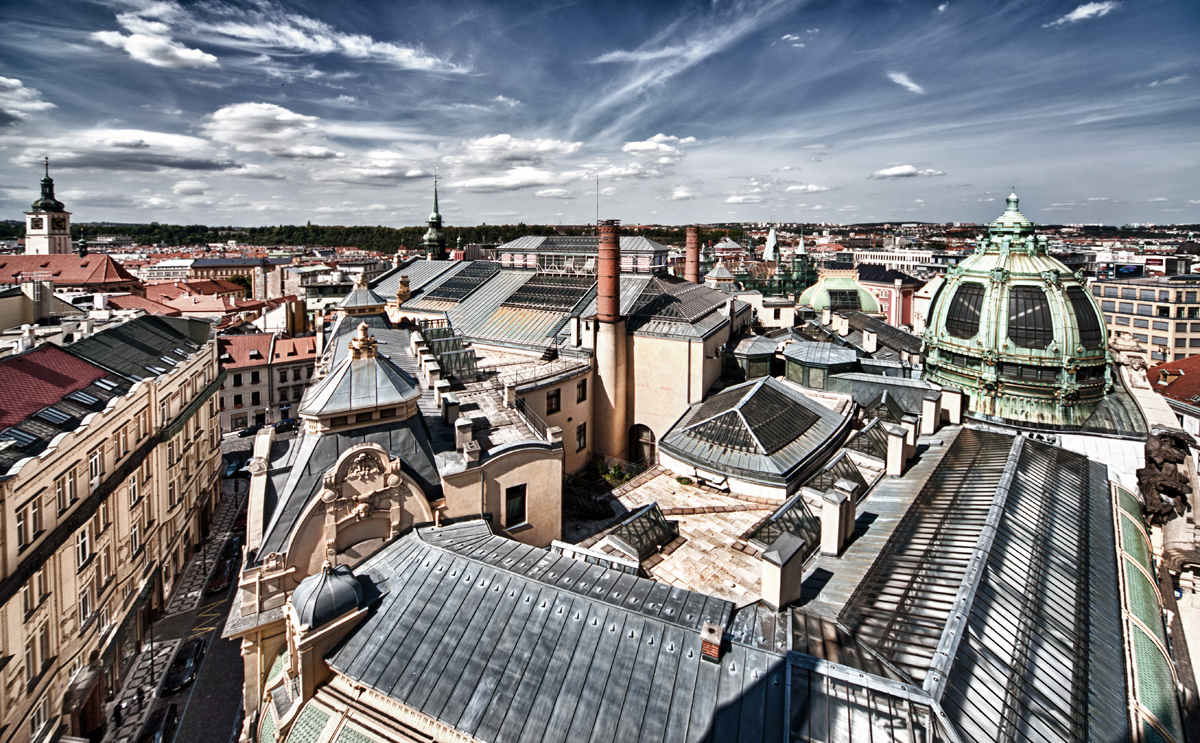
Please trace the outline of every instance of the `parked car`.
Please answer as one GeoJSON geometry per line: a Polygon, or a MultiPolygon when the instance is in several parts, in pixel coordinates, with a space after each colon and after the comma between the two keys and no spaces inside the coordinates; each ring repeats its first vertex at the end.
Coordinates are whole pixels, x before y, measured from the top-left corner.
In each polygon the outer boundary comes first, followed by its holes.
{"type": "Polygon", "coordinates": [[[244,543],[243,535],[239,534],[235,534],[224,547],[221,554],[220,559],[225,560],[232,559],[239,562],[242,554],[241,549],[244,543]]]}
{"type": "Polygon", "coordinates": [[[243,532],[246,530],[248,517],[247,510],[247,506],[244,505],[242,509],[238,514],[233,525],[232,530],[235,532],[243,532]]]}
{"type": "Polygon", "coordinates": [[[207,592],[211,594],[225,591],[230,585],[232,578],[236,576],[236,567],[237,563],[236,559],[228,558],[220,561],[207,586],[207,592]]]}
{"type": "Polygon", "coordinates": [[[229,462],[224,472],[224,477],[229,478],[233,477],[235,472],[237,472],[240,463],[236,460],[232,460],[234,461],[229,462]]]}
{"type": "Polygon", "coordinates": [[[262,425],[253,425],[244,429],[238,433],[238,437],[248,437],[256,435],[263,427],[262,425]]]}
{"type": "Polygon", "coordinates": [[[139,738],[137,743],[167,743],[172,740],[178,721],[178,704],[172,703],[152,712],[139,738]]]}
{"type": "Polygon", "coordinates": [[[298,430],[300,423],[299,419],[289,418],[288,419],[284,419],[275,424],[275,428],[277,432],[288,432],[298,430]]]}
{"type": "Polygon", "coordinates": [[[163,689],[164,694],[172,694],[193,683],[198,672],[199,666],[205,651],[204,639],[196,638],[187,642],[178,650],[165,678],[163,689]]]}

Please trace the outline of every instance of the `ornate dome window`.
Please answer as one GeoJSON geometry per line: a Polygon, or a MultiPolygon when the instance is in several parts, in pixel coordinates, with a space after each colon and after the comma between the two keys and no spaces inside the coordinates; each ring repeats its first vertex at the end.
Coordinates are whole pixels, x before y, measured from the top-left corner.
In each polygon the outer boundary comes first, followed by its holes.
{"type": "Polygon", "coordinates": [[[1010,290],[1009,301],[1008,338],[1016,345],[1023,348],[1044,349],[1054,340],[1053,320],[1045,292],[1041,288],[1030,286],[1017,286],[1010,290]]]}
{"type": "Polygon", "coordinates": [[[1098,316],[1092,302],[1085,291],[1079,287],[1072,286],[1067,289],[1067,295],[1075,318],[1079,333],[1080,343],[1085,349],[1094,350],[1102,347],[1105,339],[1105,329],[1098,316]]]}
{"type": "Polygon", "coordinates": [[[946,326],[947,332],[956,337],[966,339],[972,338],[978,334],[981,307],[984,296],[984,288],[982,284],[970,282],[964,282],[959,287],[955,294],[948,311],[946,326]]]}

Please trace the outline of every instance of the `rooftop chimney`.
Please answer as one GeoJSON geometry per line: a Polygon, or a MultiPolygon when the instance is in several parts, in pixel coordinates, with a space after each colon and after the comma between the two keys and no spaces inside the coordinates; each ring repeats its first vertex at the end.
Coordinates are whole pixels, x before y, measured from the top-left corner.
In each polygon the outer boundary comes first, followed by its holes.
{"type": "Polygon", "coordinates": [[[685,256],[685,280],[692,283],[700,283],[700,250],[699,229],[695,226],[687,226],[686,231],[685,256]]]}
{"type": "Polygon", "coordinates": [[[620,321],[620,267],[621,261],[619,239],[619,220],[603,220],[599,227],[598,264],[598,285],[597,318],[600,322],[613,323],[620,321]]]}

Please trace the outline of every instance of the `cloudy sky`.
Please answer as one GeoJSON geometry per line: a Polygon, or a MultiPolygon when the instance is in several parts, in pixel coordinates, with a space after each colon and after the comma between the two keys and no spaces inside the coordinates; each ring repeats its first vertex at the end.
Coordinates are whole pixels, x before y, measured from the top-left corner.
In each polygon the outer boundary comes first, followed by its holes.
{"type": "Polygon", "coordinates": [[[1040,223],[1200,222],[1200,3],[1188,0],[736,0],[646,2],[312,1],[32,0],[0,3],[0,218],[18,218],[35,197],[44,155],[74,220],[256,225],[290,223],[413,225],[426,219],[436,169],[447,224],[593,222],[598,188],[601,216],[626,222],[991,220],[1014,185],[1027,215],[1040,223]]]}

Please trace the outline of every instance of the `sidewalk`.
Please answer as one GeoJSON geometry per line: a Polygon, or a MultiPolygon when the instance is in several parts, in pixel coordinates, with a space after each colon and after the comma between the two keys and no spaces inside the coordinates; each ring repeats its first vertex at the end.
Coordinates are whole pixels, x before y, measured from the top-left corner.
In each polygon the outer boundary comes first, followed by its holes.
{"type": "Polygon", "coordinates": [[[154,642],[153,650],[153,674],[149,660],[151,656],[148,648],[138,656],[132,672],[125,682],[124,687],[114,702],[108,705],[106,711],[110,722],[103,743],[122,743],[136,738],[154,706],[168,666],[181,639],[154,642]],[[123,709],[121,727],[115,727],[113,712],[118,705],[122,705],[123,709]],[[143,702],[139,710],[136,690],[144,687],[143,702]]]}
{"type": "Polygon", "coordinates": [[[228,491],[227,485],[232,484],[234,492],[224,492],[222,502],[214,518],[209,539],[200,552],[193,556],[185,567],[184,574],[178,581],[164,615],[169,616],[193,610],[199,605],[211,575],[230,535],[230,531],[246,495],[241,493],[243,480],[232,479],[223,482],[223,490],[228,491]]]}

